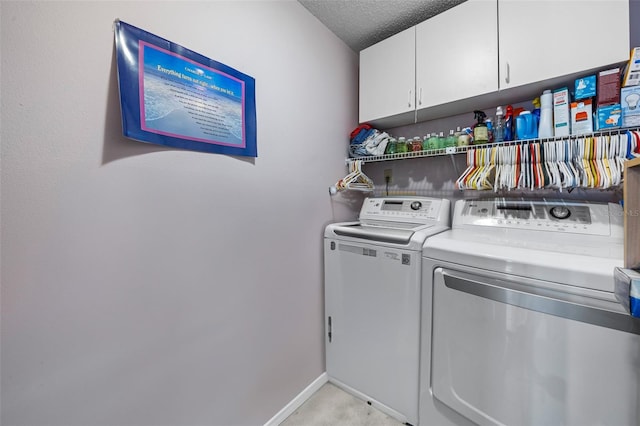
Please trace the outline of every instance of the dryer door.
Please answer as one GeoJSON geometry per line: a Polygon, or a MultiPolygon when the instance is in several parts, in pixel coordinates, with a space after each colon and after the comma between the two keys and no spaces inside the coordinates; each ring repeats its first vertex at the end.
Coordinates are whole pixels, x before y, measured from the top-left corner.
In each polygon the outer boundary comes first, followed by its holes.
{"type": "Polygon", "coordinates": [[[532,280],[496,273],[494,278],[489,271],[465,272],[436,268],[434,272],[431,383],[434,397],[479,425],[554,425],[637,424],[640,420],[637,406],[640,396],[640,324],[630,317],[602,306],[602,301],[581,299],[549,290],[549,283],[540,283],[540,288],[530,285],[532,280]]]}

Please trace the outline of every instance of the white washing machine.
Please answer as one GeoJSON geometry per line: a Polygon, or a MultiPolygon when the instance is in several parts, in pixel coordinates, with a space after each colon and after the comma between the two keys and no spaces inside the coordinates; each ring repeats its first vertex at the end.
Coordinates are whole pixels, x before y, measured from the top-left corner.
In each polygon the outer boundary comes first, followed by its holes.
{"type": "Polygon", "coordinates": [[[640,425],[640,321],[628,315],[615,298],[613,270],[623,264],[623,212],[619,205],[558,201],[499,200],[461,200],[455,204],[452,229],[427,240],[423,252],[423,309],[421,359],[420,425],[466,424],[469,420],[480,425],[640,425]]]}
{"type": "Polygon", "coordinates": [[[357,222],[330,224],[325,231],[324,253],[325,275],[326,367],[330,381],[381,410],[403,422],[416,425],[418,414],[421,284],[421,263],[422,247],[426,239],[450,228],[450,201],[421,197],[366,198],[357,222]]]}

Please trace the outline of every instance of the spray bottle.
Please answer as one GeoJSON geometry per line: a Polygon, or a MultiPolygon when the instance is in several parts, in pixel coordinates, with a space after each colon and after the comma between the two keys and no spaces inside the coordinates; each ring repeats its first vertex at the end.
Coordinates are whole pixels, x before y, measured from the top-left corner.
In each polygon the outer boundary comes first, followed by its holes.
{"type": "Polygon", "coordinates": [[[488,143],[489,139],[488,134],[488,129],[485,123],[486,115],[483,111],[475,110],[474,112],[475,118],[477,122],[474,126],[473,132],[474,144],[483,144],[488,143]]]}

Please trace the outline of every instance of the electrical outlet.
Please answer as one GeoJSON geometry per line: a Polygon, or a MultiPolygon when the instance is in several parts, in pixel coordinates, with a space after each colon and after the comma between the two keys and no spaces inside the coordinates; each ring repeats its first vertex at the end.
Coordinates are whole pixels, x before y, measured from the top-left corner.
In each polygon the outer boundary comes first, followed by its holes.
{"type": "Polygon", "coordinates": [[[384,172],[384,177],[386,182],[391,183],[392,183],[392,169],[385,169],[384,172]]]}

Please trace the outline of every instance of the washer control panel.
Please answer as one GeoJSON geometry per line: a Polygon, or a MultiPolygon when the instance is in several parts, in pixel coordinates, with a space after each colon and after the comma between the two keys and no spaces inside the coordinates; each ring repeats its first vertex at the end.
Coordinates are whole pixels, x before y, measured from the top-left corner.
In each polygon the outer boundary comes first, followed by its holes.
{"type": "Polygon", "coordinates": [[[367,220],[380,221],[407,222],[420,224],[425,223],[432,223],[440,219],[443,215],[442,210],[446,201],[448,207],[448,200],[435,199],[424,197],[392,197],[386,198],[383,197],[379,198],[367,198],[364,202],[360,214],[360,220],[366,222],[367,220]]]}
{"type": "Polygon", "coordinates": [[[617,205],[613,204],[581,202],[579,201],[573,202],[561,200],[521,200],[493,199],[491,200],[460,200],[456,206],[453,226],[486,226],[541,231],[557,231],[593,235],[610,235],[610,229],[611,215],[615,214],[617,205]]]}

